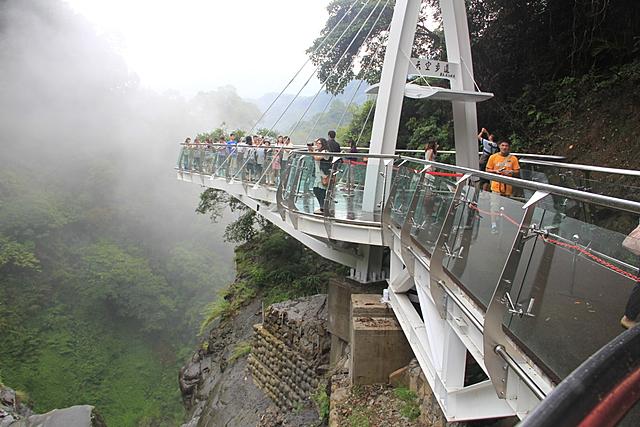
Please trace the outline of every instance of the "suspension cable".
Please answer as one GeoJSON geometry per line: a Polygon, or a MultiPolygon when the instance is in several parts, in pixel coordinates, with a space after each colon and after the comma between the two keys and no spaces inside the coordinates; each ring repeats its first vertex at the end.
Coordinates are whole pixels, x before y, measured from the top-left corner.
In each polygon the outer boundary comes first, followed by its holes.
{"type": "MultiPolygon", "coordinates": [[[[350,106],[352,105],[361,87],[365,80],[360,79],[356,89],[353,93],[340,118],[336,127],[336,129],[340,128],[345,118],[350,106]]],[[[371,66],[380,49],[384,44],[380,43],[375,50],[373,54],[369,57],[370,61],[363,69],[365,69],[371,66]]],[[[389,31],[390,27],[390,23],[386,30],[389,31]]],[[[357,74],[361,74],[362,71],[357,74]]]]}
{"type": "Polygon", "coordinates": [[[331,70],[328,76],[322,83],[320,88],[315,95],[305,110],[300,118],[290,131],[289,134],[290,136],[295,131],[302,121],[306,114],[309,110],[317,98],[324,88],[329,79],[333,76],[334,72],[338,66],[344,58],[362,30],[373,14],[382,0],[378,0],[376,4],[360,27],[358,31],[344,51],[336,63],[331,70]]]}
{"type": "Polygon", "coordinates": [[[373,108],[375,105],[376,104],[372,102],[365,120],[362,127],[361,131],[358,137],[356,142],[356,146],[358,145],[366,127],[366,125],[373,110],[373,108]]]}
{"type": "Polygon", "coordinates": [[[347,11],[340,19],[337,23],[327,34],[322,40],[320,44],[315,48],[311,55],[309,55],[307,59],[281,91],[262,114],[252,127],[247,134],[250,135],[260,122],[266,115],[271,109],[286,90],[293,82],[298,76],[310,61],[313,54],[317,53],[320,49],[325,43],[336,29],[349,14],[355,6],[357,2],[354,1],[347,11]]]}
{"type": "MultiPolygon", "coordinates": [[[[298,97],[302,91],[308,84],[320,68],[319,64],[313,71],[309,77],[300,89],[293,98],[287,105],[283,111],[275,122],[268,131],[271,132],[282,118],[294,102],[298,97]]],[[[367,0],[367,1],[356,15],[351,21],[328,51],[330,51],[334,49],[336,45],[340,42],[342,38],[346,33],[365,8],[372,0],[367,0]]]]}

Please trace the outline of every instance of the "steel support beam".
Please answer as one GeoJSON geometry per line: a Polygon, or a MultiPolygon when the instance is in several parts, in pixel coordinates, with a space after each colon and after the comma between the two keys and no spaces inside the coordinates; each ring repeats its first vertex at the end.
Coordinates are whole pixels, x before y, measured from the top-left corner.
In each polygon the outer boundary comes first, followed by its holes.
{"type": "MultiPolygon", "coordinates": [[[[460,72],[451,82],[451,89],[474,91],[475,87],[473,75],[473,67],[465,3],[465,0],[440,0],[440,5],[444,27],[446,45],[447,61],[460,64],[460,72]]],[[[477,135],[477,121],[476,102],[453,101],[454,132],[456,152],[456,164],[462,166],[478,169],[479,165],[477,135]]]]}

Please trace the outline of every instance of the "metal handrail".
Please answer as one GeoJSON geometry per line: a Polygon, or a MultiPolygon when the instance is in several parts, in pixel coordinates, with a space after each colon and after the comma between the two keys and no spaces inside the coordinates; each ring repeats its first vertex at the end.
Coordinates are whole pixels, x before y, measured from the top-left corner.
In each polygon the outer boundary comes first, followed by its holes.
{"type": "Polygon", "coordinates": [[[321,155],[335,157],[339,157],[343,158],[348,157],[364,158],[371,159],[375,158],[378,159],[393,159],[397,160],[401,157],[397,155],[381,154],[358,153],[340,152],[322,152],[302,150],[295,150],[292,154],[297,154],[309,156],[317,156],[321,155]]]}
{"type": "Polygon", "coordinates": [[[583,202],[599,204],[603,206],[626,211],[636,214],[640,214],[640,203],[628,200],[576,190],[574,189],[520,179],[482,171],[464,167],[451,165],[403,156],[400,156],[400,158],[426,165],[430,165],[436,168],[458,173],[471,175],[477,177],[535,191],[543,191],[552,194],[562,196],[583,202]]]}
{"type": "MultiPolygon", "coordinates": [[[[518,157],[526,158],[543,159],[555,160],[559,161],[566,160],[566,156],[554,155],[549,155],[530,153],[520,153],[514,152],[512,154],[518,157]]],[[[416,150],[406,149],[398,149],[394,151],[397,153],[423,153],[426,151],[418,149],[416,150]]],[[[445,155],[455,155],[457,151],[453,150],[438,150],[438,155],[444,154],[445,155]]],[[[482,151],[478,151],[478,155],[482,155],[482,151]]]]}
{"type": "Polygon", "coordinates": [[[609,174],[624,175],[640,177],[640,170],[613,168],[580,164],[562,163],[547,161],[526,159],[521,161],[520,163],[554,167],[593,172],[599,172],[609,174]]]}

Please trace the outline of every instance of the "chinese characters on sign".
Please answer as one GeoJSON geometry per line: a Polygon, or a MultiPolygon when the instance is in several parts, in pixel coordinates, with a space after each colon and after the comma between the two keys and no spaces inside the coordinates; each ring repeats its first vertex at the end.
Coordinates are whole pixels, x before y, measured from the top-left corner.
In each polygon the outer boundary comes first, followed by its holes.
{"type": "Polygon", "coordinates": [[[459,64],[440,61],[424,58],[412,58],[410,62],[408,74],[449,79],[455,79],[459,71],[459,64]]]}

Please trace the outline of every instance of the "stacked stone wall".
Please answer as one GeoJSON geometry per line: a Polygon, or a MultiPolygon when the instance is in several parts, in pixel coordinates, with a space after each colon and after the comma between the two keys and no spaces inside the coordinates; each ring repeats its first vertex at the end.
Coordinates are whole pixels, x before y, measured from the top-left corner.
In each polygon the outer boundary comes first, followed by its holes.
{"type": "Polygon", "coordinates": [[[261,389],[282,409],[291,409],[308,400],[315,391],[321,376],[327,370],[330,347],[330,336],[327,330],[327,318],[326,295],[317,295],[312,297],[272,305],[265,312],[263,324],[255,325],[252,351],[249,357],[249,368],[255,384],[261,389]]]}

